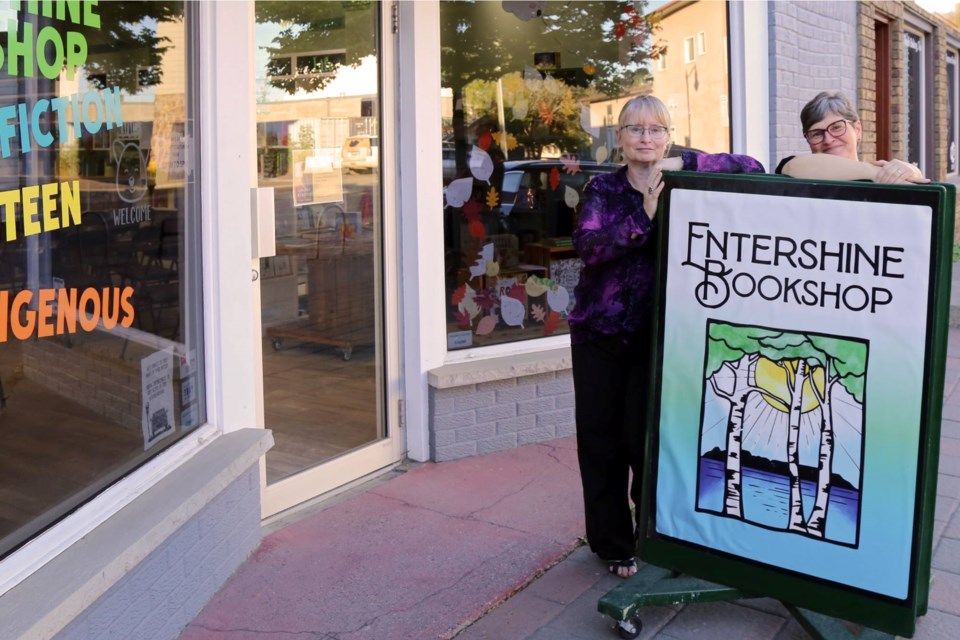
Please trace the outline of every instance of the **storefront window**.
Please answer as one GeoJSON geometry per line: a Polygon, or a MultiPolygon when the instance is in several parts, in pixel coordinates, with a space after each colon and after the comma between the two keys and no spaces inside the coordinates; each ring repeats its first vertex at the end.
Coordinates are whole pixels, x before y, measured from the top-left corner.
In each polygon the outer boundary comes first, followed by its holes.
{"type": "Polygon", "coordinates": [[[673,114],[673,154],[687,147],[728,152],[730,136],[727,105],[726,5],[714,2],[674,3],[650,14],[648,2],[551,2],[441,2],[441,57],[447,335],[448,349],[475,347],[568,333],[567,320],[582,266],[571,243],[584,185],[592,176],[619,168],[615,133],[620,109],[633,96],[652,93],[663,100],[673,114]],[[683,51],[684,42],[697,39],[718,43],[711,48],[690,46],[687,63],[662,65],[668,47],[683,51]]]}
{"type": "Polygon", "coordinates": [[[919,35],[904,31],[904,51],[906,80],[904,113],[905,121],[905,144],[907,161],[917,165],[923,170],[925,149],[923,132],[924,128],[925,95],[924,88],[925,82],[923,60],[923,39],[919,35]]]}
{"type": "Polygon", "coordinates": [[[0,552],[1,558],[138,466],[158,454],[205,420],[200,303],[199,218],[195,189],[192,73],[191,14],[188,3],[86,2],[14,2],[0,12],[0,280],[0,552]]]}
{"type": "Polygon", "coordinates": [[[958,124],[958,84],[957,79],[958,71],[956,51],[948,51],[946,58],[946,96],[947,118],[947,174],[952,175],[958,172],[957,156],[958,152],[957,138],[958,124]]]}

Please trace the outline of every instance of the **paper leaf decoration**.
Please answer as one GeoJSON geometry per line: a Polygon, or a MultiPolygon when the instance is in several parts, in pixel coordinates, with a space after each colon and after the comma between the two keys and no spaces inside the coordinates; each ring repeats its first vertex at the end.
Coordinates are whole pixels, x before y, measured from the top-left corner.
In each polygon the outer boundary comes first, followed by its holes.
{"type": "Polygon", "coordinates": [[[524,99],[517,99],[514,103],[512,110],[513,116],[515,120],[523,120],[526,118],[529,108],[528,100],[524,99]]]}
{"type": "Polygon", "coordinates": [[[453,293],[451,297],[451,305],[459,305],[464,298],[467,285],[465,284],[457,288],[453,293]]]}
{"type": "Polygon", "coordinates": [[[571,208],[575,208],[578,204],[580,200],[580,196],[576,190],[569,186],[565,186],[564,193],[564,201],[567,206],[571,208]]]}
{"type": "Polygon", "coordinates": [[[486,205],[491,208],[496,207],[499,203],[499,195],[495,187],[491,186],[488,191],[486,195],[486,205]]]}
{"type": "Polygon", "coordinates": [[[565,172],[569,174],[574,175],[581,171],[579,159],[575,155],[563,154],[560,159],[565,172]]]}
{"type": "Polygon", "coordinates": [[[488,153],[479,147],[474,146],[471,151],[469,161],[469,165],[470,171],[474,178],[483,181],[488,182],[489,178],[493,171],[493,163],[488,153]]]}
{"type": "Polygon", "coordinates": [[[605,162],[609,155],[609,151],[605,145],[602,145],[597,148],[595,155],[595,160],[600,163],[605,162]]]}
{"type": "Polygon", "coordinates": [[[458,328],[462,329],[469,329],[471,326],[471,319],[469,313],[462,311],[457,311],[453,313],[456,320],[457,320],[458,328]]]}
{"type": "Polygon", "coordinates": [[[482,289],[477,291],[474,299],[478,306],[484,311],[488,311],[498,304],[499,300],[498,298],[491,289],[482,289]]]}
{"type": "Polygon", "coordinates": [[[470,268],[471,277],[475,277],[485,275],[487,270],[487,262],[493,259],[494,244],[490,243],[483,246],[474,264],[470,268]]]}
{"type": "Polygon", "coordinates": [[[542,295],[547,291],[548,287],[542,283],[541,279],[535,276],[529,276],[525,284],[525,288],[526,294],[530,297],[537,297],[542,295]]]}
{"type": "Polygon", "coordinates": [[[524,286],[516,283],[512,285],[506,295],[523,303],[526,301],[526,295],[524,286]]]}
{"type": "Polygon", "coordinates": [[[507,150],[511,151],[515,149],[520,145],[516,137],[510,133],[506,133],[506,140],[507,150]]]}
{"type": "Polygon", "coordinates": [[[529,65],[525,65],[523,75],[525,87],[532,93],[538,92],[542,86],[542,77],[540,71],[534,67],[529,65]]]}
{"type": "Polygon", "coordinates": [[[528,21],[535,17],[541,16],[547,1],[545,0],[534,1],[502,0],[502,6],[504,10],[513,14],[522,21],[528,21]]]}
{"type": "Polygon", "coordinates": [[[551,335],[555,332],[559,325],[560,319],[560,315],[553,310],[547,317],[544,322],[544,335],[547,336],[551,335]]]}
{"type": "Polygon", "coordinates": [[[455,180],[450,183],[446,190],[446,196],[447,204],[454,207],[461,207],[468,201],[472,193],[473,185],[473,179],[468,177],[455,180]]]}
{"type": "Polygon", "coordinates": [[[548,126],[552,125],[554,121],[554,116],[552,108],[549,106],[545,100],[541,100],[539,104],[539,115],[544,124],[548,126]]]}
{"type": "Polygon", "coordinates": [[[510,326],[516,326],[523,327],[523,321],[525,314],[525,307],[523,303],[516,299],[508,296],[501,300],[501,316],[506,324],[510,326]]]}
{"type": "Polygon", "coordinates": [[[470,318],[472,319],[478,316],[482,311],[479,305],[476,301],[476,291],[469,287],[467,287],[464,298],[463,299],[458,306],[458,310],[467,313],[470,318]]]}
{"type": "Polygon", "coordinates": [[[543,80],[543,87],[544,91],[550,95],[555,96],[560,92],[561,88],[560,83],[558,83],[556,79],[549,75],[543,80]]]}
{"type": "Polygon", "coordinates": [[[486,151],[490,148],[493,140],[491,135],[489,131],[482,134],[477,141],[477,146],[486,151]]]}
{"type": "Polygon", "coordinates": [[[500,270],[500,266],[498,262],[486,262],[486,276],[491,277],[497,276],[500,270]]]}
{"type": "Polygon", "coordinates": [[[481,319],[478,323],[475,333],[479,336],[487,335],[495,329],[498,322],[497,317],[488,315],[481,319]]]}
{"type": "Polygon", "coordinates": [[[486,231],[485,227],[481,221],[477,220],[473,220],[468,223],[468,229],[470,236],[476,239],[481,240],[486,236],[486,231]]]}
{"type": "Polygon", "coordinates": [[[551,310],[560,313],[565,312],[570,302],[570,297],[567,289],[561,286],[555,288],[547,291],[547,302],[551,310]]]}
{"type": "Polygon", "coordinates": [[[549,183],[552,190],[556,190],[560,183],[560,173],[558,168],[553,167],[549,174],[549,183]]]}
{"type": "Polygon", "coordinates": [[[480,221],[480,214],[483,208],[482,203],[472,199],[466,202],[463,206],[463,212],[468,222],[476,221],[480,221]]]}
{"type": "Polygon", "coordinates": [[[531,314],[534,319],[538,322],[544,322],[546,315],[545,309],[541,305],[535,304],[531,306],[531,314]]]}

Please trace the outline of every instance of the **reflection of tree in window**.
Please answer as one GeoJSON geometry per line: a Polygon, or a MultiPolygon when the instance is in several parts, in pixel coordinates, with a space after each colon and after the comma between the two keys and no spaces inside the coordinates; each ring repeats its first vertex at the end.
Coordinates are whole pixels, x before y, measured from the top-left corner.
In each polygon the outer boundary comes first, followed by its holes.
{"type": "Polygon", "coordinates": [[[292,95],[299,90],[309,92],[323,89],[341,66],[357,67],[368,56],[376,55],[375,40],[370,38],[371,28],[370,17],[376,13],[369,11],[370,2],[321,2],[279,1],[255,3],[257,24],[272,23],[283,26],[266,51],[270,57],[266,67],[270,85],[292,95]]]}
{"type": "Polygon", "coordinates": [[[73,28],[82,33],[86,39],[89,53],[85,68],[87,79],[97,90],[117,86],[130,94],[135,94],[145,87],[159,84],[162,79],[162,58],[167,51],[169,39],[158,35],[156,25],[160,22],[182,21],[183,17],[182,3],[121,1],[99,3],[98,8],[102,24],[111,26],[101,29],[77,25],[73,28]]]}

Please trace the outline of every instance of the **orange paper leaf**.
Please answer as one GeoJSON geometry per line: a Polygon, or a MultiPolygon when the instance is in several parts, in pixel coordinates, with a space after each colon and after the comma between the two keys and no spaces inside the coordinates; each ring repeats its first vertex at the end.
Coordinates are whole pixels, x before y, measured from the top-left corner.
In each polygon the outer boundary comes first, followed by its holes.
{"type": "Polygon", "coordinates": [[[549,176],[549,183],[552,190],[556,190],[560,183],[560,174],[558,168],[555,167],[551,169],[549,176]]]}
{"type": "Polygon", "coordinates": [[[468,222],[471,222],[475,220],[479,220],[483,206],[480,202],[471,199],[463,205],[463,212],[468,222]]]}
{"type": "Polygon", "coordinates": [[[544,322],[544,335],[547,336],[552,335],[558,327],[560,320],[560,315],[556,311],[552,311],[546,318],[544,322]]]}
{"type": "Polygon", "coordinates": [[[539,114],[541,119],[545,124],[549,126],[553,124],[554,120],[554,115],[552,110],[550,106],[543,100],[539,104],[539,114]]]}
{"type": "Polygon", "coordinates": [[[464,284],[457,288],[453,293],[451,299],[451,305],[459,305],[465,297],[466,289],[466,285],[464,284]]]}
{"type": "Polygon", "coordinates": [[[499,195],[495,187],[491,186],[486,196],[486,203],[488,207],[492,208],[497,206],[499,202],[499,195]]]}
{"type": "Polygon", "coordinates": [[[579,159],[575,155],[563,154],[560,159],[565,171],[569,174],[573,175],[581,171],[579,159]]]}
{"type": "Polygon", "coordinates": [[[486,151],[488,150],[492,143],[492,137],[490,132],[484,132],[477,140],[476,146],[486,151]]]}

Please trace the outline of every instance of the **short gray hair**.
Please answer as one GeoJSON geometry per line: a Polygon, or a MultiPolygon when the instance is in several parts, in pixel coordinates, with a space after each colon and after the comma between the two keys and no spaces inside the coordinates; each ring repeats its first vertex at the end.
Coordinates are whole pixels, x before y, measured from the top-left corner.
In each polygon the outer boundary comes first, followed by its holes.
{"type": "Polygon", "coordinates": [[[812,126],[825,118],[827,114],[831,112],[836,113],[852,123],[860,120],[856,110],[846,96],[840,92],[820,92],[803,107],[800,115],[802,128],[804,132],[808,131],[812,126]]]}

